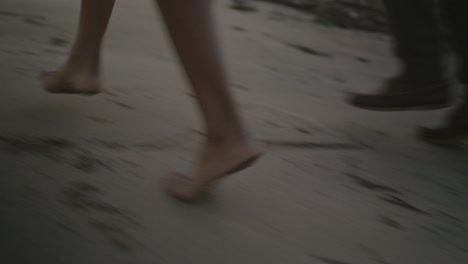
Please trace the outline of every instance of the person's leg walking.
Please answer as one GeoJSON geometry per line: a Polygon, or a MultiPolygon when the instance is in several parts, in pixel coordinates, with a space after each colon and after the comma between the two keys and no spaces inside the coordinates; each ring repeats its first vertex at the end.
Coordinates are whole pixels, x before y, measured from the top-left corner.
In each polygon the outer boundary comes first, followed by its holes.
{"type": "Polygon", "coordinates": [[[78,93],[93,94],[98,93],[102,90],[99,73],[101,47],[102,41],[116,0],[82,0],[78,30],[68,58],[65,64],[56,71],[44,74],[43,83],[45,89],[50,92],[57,93],[78,93]]]}
{"type": "Polygon", "coordinates": [[[463,86],[460,103],[456,109],[450,114],[446,121],[445,125],[439,128],[424,128],[421,135],[423,140],[433,143],[457,143],[457,140],[468,137],[468,16],[466,15],[468,11],[468,2],[456,0],[444,0],[439,3],[449,30],[450,36],[457,61],[457,77],[463,86]]]}
{"type": "Polygon", "coordinates": [[[447,50],[440,18],[435,0],[384,0],[394,41],[394,51],[401,63],[402,68],[400,74],[386,81],[378,94],[355,94],[351,99],[351,104],[358,107],[374,110],[407,110],[434,109],[448,106],[451,102],[451,88],[448,79],[447,68],[445,64],[447,50]]]}
{"type": "Polygon", "coordinates": [[[187,200],[195,198],[205,190],[216,179],[242,167],[257,157],[261,152],[249,135],[244,126],[229,90],[225,72],[219,49],[217,44],[211,12],[211,0],[157,0],[168,30],[197,99],[200,107],[207,134],[206,142],[203,146],[193,171],[192,180],[173,186],[171,190],[172,194],[178,198],[187,200]]]}
{"type": "MultiPolygon", "coordinates": [[[[441,8],[445,14],[445,20],[446,20],[451,34],[451,38],[453,45],[454,50],[456,55],[458,59],[458,64],[457,77],[463,84],[468,85],[468,16],[466,15],[468,11],[468,1],[449,0],[440,1],[441,8]]],[[[465,92],[464,97],[468,99],[468,92],[465,92]]]]}
{"type": "Polygon", "coordinates": [[[446,68],[444,63],[445,51],[445,43],[440,18],[437,10],[436,0],[384,0],[385,5],[391,30],[394,40],[394,51],[396,55],[402,63],[402,70],[401,77],[407,81],[416,83],[436,81],[446,78],[446,68]]]}

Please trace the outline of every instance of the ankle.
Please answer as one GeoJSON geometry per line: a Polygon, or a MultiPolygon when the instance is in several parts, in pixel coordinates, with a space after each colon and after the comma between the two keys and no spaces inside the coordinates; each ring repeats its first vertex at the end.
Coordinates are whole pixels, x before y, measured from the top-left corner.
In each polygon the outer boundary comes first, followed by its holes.
{"type": "Polygon", "coordinates": [[[68,71],[73,72],[84,74],[93,75],[98,75],[99,73],[100,64],[98,59],[95,59],[95,56],[91,56],[86,54],[75,54],[73,51],[72,53],[67,61],[64,65],[63,68],[68,71]]]}

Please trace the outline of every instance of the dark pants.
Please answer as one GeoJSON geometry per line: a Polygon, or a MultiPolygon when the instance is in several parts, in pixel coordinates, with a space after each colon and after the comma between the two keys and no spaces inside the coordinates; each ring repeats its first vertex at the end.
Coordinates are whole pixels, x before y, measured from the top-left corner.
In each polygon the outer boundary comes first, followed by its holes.
{"type": "Polygon", "coordinates": [[[457,74],[461,82],[468,83],[468,0],[384,0],[387,10],[391,28],[393,34],[395,39],[395,52],[403,64],[403,70],[402,74],[405,79],[418,82],[428,82],[447,78],[447,67],[446,63],[448,42],[453,49],[457,63],[457,74]]]}

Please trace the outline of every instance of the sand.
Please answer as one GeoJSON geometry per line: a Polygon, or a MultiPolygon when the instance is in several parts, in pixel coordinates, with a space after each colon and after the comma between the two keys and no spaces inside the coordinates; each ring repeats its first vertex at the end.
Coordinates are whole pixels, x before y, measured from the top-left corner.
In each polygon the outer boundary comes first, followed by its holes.
{"type": "Polygon", "coordinates": [[[0,5],[0,198],[0,263],[81,263],[149,263],[336,264],[468,264],[467,153],[464,149],[443,149],[420,142],[415,137],[417,126],[439,125],[446,111],[395,113],[381,113],[354,109],[345,102],[349,91],[373,92],[382,80],[396,72],[398,66],[390,51],[389,36],[334,28],[312,23],[312,15],[266,3],[256,3],[257,11],[243,12],[229,8],[230,1],[217,1],[218,25],[236,97],[253,133],[267,144],[267,155],[254,167],[225,180],[211,199],[195,205],[182,204],[168,197],[160,185],[169,170],[188,168],[201,137],[197,113],[188,89],[151,1],[118,1],[106,39],[103,57],[106,92],[94,97],[46,94],[41,88],[36,76],[42,68],[55,68],[63,61],[73,37],[79,6],[78,1],[48,0],[1,0],[0,5]]]}

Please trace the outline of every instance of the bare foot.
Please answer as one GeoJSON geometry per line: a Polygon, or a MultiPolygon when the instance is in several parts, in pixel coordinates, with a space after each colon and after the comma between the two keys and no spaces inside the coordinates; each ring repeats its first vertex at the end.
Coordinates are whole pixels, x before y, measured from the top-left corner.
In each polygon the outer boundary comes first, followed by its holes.
{"type": "Polygon", "coordinates": [[[186,176],[180,173],[173,173],[178,177],[170,184],[168,191],[175,198],[184,201],[191,201],[198,198],[209,190],[213,183],[223,177],[249,167],[263,153],[258,143],[251,139],[243,139],[243,140],[231,143],[206,143],[199,157],[199,160],[196,164],[193,176],[186,176]]]}
{"type": "Polygon", "coordinates": [[[44,89],[49,92],[52,93],[77,94],[92,95],[102,92],[102,88],[98,74],[81,73],[77,73],[67,70],[63,69],[59,69],[55,71],[43,71],[41,74],[41,79],[44,89]]]}

